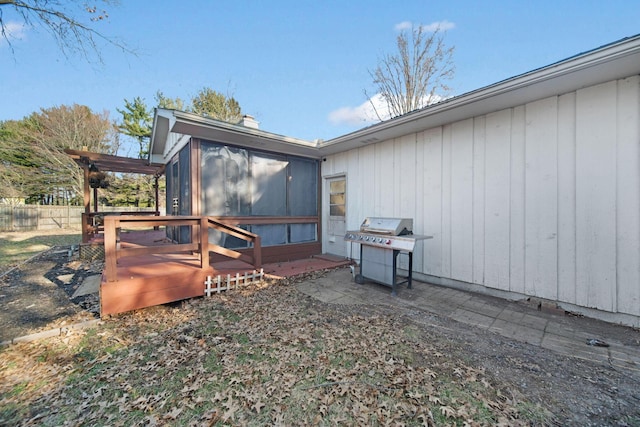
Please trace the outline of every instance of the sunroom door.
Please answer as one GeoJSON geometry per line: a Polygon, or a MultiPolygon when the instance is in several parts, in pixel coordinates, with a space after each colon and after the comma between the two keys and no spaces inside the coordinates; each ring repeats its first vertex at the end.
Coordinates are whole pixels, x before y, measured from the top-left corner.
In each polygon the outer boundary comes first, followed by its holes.
{"type": "MultiPolygon", "coordinates": [[[[169,164],[167,170],[167,215],[191,215],[191,194],[189,144],[180,151],[180,152],[169,164]]],[[[169,226],[167,229],[167,236],[174,241],[181,243],[187,243],[191,241],[191,226],[169,226]]]]}

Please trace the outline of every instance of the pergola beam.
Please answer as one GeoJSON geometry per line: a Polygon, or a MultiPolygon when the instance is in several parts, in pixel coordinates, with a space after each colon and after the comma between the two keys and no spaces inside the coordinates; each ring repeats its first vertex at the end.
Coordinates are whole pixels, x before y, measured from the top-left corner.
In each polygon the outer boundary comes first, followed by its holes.
{"type": "Polygon", "coordinates": [[[86,169],[92,164],[96,166],[101,172],[112,172],[129,173],[149,175],[160,176],[164,174],[164,164],[150,163],[148,160],[131,158],[79,150],[65,149],[64,151],[82,168],[86,169]]]}
{"type": "MultiPolygon", "coordinates": [[[[91,194],[89,182],[90,170],[91,165],[101,172],[109,172],[151,175],[155,176],[155,209],[158,210],[159,203],[158,182],[158,178],[164,174],[165,167],[163,164],[153,163],[143,159],[137,159],[79,150],[65,149],[64,151],[83,169],[84,175],[83,191],[84,195],[84,203],[85,213],[89,214],[91,211],[91,194]]],[[[97,212],[97,189],[94,189],[94,211],[97,212]]]]}

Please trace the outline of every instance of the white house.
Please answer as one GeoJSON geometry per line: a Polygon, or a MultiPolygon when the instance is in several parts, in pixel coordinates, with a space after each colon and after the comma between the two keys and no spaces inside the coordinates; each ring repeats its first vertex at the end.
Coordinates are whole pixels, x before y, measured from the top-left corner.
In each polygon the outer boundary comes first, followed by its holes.
{"type": "MultiPolygon", "coordinates": [[[[563,308],[635,326],[640,326],[640,36],[634,36],[331,140],[313,143],[278,136],[250,127],[235,126],[167,110],[157,111],[151,152],[154,161],[167,163],[194,135],[232,147],[243,147],[308,159],[319,165],[317,219],[314,244],[323,252],[357,258],[359,252],[343,239],[345,229],[357,229],[365,216],[413,217],[415,233],[434,236],[418,246],[413,259],[414,278],[514,298],[529,296],[557,302],[563,308]]],[[[311,227],[301,233],[311,239],[311,227]]],[[[400,258],[400,267],[408,265],[400,258]]]]}

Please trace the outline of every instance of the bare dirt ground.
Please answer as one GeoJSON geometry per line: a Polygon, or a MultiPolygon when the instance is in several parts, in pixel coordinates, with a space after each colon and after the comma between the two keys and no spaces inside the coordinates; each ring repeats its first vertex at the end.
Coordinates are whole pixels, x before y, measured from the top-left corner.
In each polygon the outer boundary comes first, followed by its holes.
{"type": "Polygon", "coordinates": [[[87,276],[101,274],[102,263],[91,263],[79,261],[76,252],[70,255],[70,247],[54,247],[13,268],[0,278],[0,303],[2,310],[0,317],[0,342],[34,333],[96,318],[99,314],[99,303],[97,294],[81,296],[72,299],[74,292],[87,276]]]}
{"type": "MultiPolygon", "coordinates": [[[[506,338],[416,309],[392,310],[387,307],[357,306],[345,307],[322,303],[289,289],[284,303],[304,305],[306,312],[313,312],[313,326],[331,331],[335,324],[358,315],[365,324],[372,318],[388,318],[390,325],[412,325],[416,342],[427,343],[442,358],[451,359],[451,364],[439,362],[439,366],[450,366],[449,375],[454,379],[461,360],[464,365],[480,372],[505,405],[518,409],[530,425],[617,426],[640,426],[640,374],[617,370],[612,367],[563,356],[542,348],[506,338]]],[[[56,247],[21,265],[0,279],[0,325],[1,341],[41,330],[95,318],[97,314],[97,295],[70,299],[83,277],[100,273],[101,265],[81,262],[74,253],[70,258],[68,247],[56,247]]],[[[138,315],[148,317],[167,315],[163,310],[151,309],[138,315]]],[[[416,357],[414,361],[416,367],[429,366],[429,361],[416,357]]],[[[263,297],[277,301],[278,293],[270,292],[263,297]]],[[[284,284],[290,289],[301,277],[284,284]]],[[[110,322],[128,321],[129,317],[125,316],[120,319],[114,318],[110,322]]],[[[196,300],[195,304],[211,304],[205,301],[196,300]]],[[[232,301],[242,297],[233,295],[232,301]]],[[[5,350],[0,349],[0,358],[5,350]]]]}

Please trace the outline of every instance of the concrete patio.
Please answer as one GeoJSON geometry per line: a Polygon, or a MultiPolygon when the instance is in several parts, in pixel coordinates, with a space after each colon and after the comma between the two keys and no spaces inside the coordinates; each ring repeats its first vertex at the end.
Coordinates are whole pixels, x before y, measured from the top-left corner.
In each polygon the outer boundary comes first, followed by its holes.
{"type": "Polygon", "coordinates": [[[356,284],[349,267],[330,271],[326,276],[301,282],[296,285],[300,291],[321,301],[332,304],[351,304],[388,305],[420,310],[444,317],[506,337],[551,350],[560,354],[614,367],[640,378],[640,331],[632,328],[613,324],[594,319],[572,315],[560,309],[532,304],[526,301],[513,301],[434,285],[413,280],[412,290],[404,285],[398,286],[398,297],[391,296],[389,287],[370,282],[361,285],[356,284]],[[609,347],[588,344],[588,340],[599,340],[609,347]]]}

